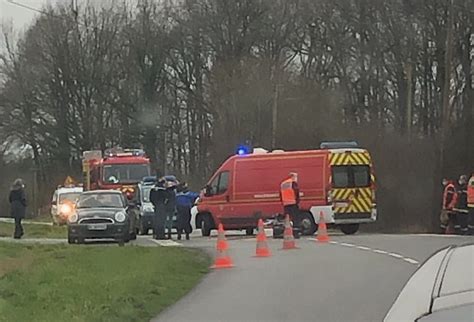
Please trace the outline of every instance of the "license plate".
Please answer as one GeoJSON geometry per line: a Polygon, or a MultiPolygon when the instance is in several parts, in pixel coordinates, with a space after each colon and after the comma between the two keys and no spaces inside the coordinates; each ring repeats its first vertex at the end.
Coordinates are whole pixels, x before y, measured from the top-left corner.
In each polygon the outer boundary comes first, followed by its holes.
{"type": "Polygon", "coordinates": [[[335,205],[335,207],[341,208],[346,207],[350,206],[349,205],[349,203],[345,202],[336,202],[335,205]]]}
{"type": "Polygon", "coordinates": [[[107,226],[106,224],[89,224],[88,227],[89,230],[106,230],[107,226]]]}

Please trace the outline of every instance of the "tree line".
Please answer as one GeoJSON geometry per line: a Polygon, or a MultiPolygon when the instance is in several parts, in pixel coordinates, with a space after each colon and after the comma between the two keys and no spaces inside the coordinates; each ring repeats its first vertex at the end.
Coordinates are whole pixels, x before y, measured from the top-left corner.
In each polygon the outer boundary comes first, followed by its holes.
{"type": "Polygon", "coordinates": [[[474,108],[474,2],[467,0],[398,0],[381,2],[366,0],[189,0],[178,1],[141,0],[134,2],[111,2],[104,7],[85,2],[76,10],[62,3],[47,7],[19,38],[6,26],[2,29],[6,49],[1,57],[0,114],[0,137],[5,150],[11,143],[20,141],[31,148],[39,185],[50,187],[66,174],[80,170],[81,151],[116,146],[143,147],[156,166],[167,172],[173,172],[199,184],[241,143],[248,139],[254,146],[289,149],[316,148],[322,140],[355,139],[372,150],[375,160],[383,204],[391,218],[384,221],[387,226],[399,221],[397,214],[408,212],[427,212],[416,224],[426,226],[433,221],[441,177],[473,170],[474,154],[472,131],[474,108]]]}

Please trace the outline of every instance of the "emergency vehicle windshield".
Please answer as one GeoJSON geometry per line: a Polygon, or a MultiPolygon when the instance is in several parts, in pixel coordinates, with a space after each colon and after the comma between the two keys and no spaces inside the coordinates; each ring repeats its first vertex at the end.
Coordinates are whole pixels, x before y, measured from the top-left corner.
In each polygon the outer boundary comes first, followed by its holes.
{"type": "Polygon", "coordinates": [[[141,182],[142,178],[150,175],[150,168],[148,164],[119,164],[115,165],[104,165],[103,178],[104,182],[111,184],[126,183],[134,183],[141,182]]]}
{"type": "Polygon", "coordinates": [[[61,204],[65,202],[72,202],[74,203],[79,198],[80,194],[79,192],[71,192],[69,193],[63,193],[59,194],[59,203],[61,204]]]}

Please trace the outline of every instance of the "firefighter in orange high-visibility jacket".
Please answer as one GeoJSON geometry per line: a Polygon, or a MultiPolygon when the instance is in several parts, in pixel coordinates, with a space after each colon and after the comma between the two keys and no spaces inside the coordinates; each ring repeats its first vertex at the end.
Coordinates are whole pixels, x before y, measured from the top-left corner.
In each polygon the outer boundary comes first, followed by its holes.
{"type": "Polygon", "coordinates": [[[456,195],[456,188],[453,180],[443,179],[444,192],[443,193],[442,209],[440,217],[440,226],[442,230],[442,233],[450,233],[455,229],[453,228],[457,225],[456,214],[453,209],[456,203],[457,198],[456,195]]]}
{"type": "Polygon", "coordinates": [[[468,224],[469,232],[470,235],[474,235],[474,174],[473,172],[469,180],[467,190],[467,199],[469,215],[469,220],[468,224]]]}
{"type": "Polygon", "coordinates": [[[283,205],[284,211],[284,215],[289,215],[293,223],[293,233],[295,238],[299,238],[302,232],[301,229],[301,216],[299,208],[300,195],[299,191],[298,182],[298,177],[297,173],[292,172],[287,179],[283,180],[280,185],[280,198],[283,205]]]}

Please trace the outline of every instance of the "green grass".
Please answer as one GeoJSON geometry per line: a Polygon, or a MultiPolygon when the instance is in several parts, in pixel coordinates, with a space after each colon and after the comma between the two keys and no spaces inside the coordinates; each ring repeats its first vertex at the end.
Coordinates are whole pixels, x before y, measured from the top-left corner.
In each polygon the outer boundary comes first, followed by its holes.
{"type": "MultiPolygon", "coordinates": [[[[34,224],[29,224],[23,223],[24,233],[23,238],[67,238],[67,226],[54,226],[34,224]]],[[[0,237],[12,237],[14,230],[14,224],[10,223],[6,223],[0,222],[0,237]]]]}
{"type": "Polygon", "coordinates": [[[0,243],[0,321],[88,321],[147,321],[188,292],[202,277],[208,270],[209,258],[198,251],[183,248],[161,247],[136,247],[98,246],[82,245],[78,246],[58,245],[25,245],[9,243],[0,243]]]}

